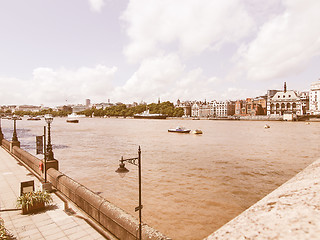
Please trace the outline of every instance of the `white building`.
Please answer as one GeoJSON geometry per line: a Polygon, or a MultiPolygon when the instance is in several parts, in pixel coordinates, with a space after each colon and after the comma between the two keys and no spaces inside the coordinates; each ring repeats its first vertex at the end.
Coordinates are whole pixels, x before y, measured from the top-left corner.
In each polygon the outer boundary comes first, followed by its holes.
{"type": "Polygon", "coordinates": [[[216,117],[224,117],[231,116],[235,114],[235,102],[231,101],[212,101],[211,103],[210,114],[211,116],[216,117]]]}
{"type": "Polygon", "coordinates": [[[191,107],[191,116],[194,117],[209,117],[210,115],[210,104],[205,101],[206,102],[201,102],[196,101],[198,102],[194,102],[191,107]]]}
{"type": "Polygon", "coordinates": [[[316,82],[311,83],[311,86],[309,96],[309,111],[311,115],[315,115],[320,114],[320,80],[319,80],[316,82]]]}

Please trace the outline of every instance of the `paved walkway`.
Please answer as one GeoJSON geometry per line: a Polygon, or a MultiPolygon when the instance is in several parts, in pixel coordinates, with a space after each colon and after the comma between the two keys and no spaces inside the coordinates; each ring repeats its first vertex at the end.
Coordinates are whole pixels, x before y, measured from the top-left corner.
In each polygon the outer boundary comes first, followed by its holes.
{"type": "Polygon", "coordinates": [[[4,225],[16,238],[21,240],[30,239],[34,240],[41,239],[67,240],[68,239],[106,239],[101,235],[84,220],[84,217],[77,208],[71,208],[74,212],[71,214],[67,214],[64,210],[64,202],[54,194],[52,194],[53,200],[52,206],[46,207],[46,210],[34,214],[26,215],[21,215],[21,210],[5,211],[3,210],[16,209],[16,200],[20,193],[20,183],[25,181],[34,180],[35,182],[35,190],[40,189],[40,183],[36,177],[35,177],[15,159],[0,146],[0,216],[4,221],[4,225]]]}

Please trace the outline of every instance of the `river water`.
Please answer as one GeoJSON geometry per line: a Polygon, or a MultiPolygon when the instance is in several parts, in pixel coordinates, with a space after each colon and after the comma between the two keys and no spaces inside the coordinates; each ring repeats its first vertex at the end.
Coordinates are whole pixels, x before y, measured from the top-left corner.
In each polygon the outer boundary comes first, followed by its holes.
{"type": "MultiPolygon", "coordinates": [[[[130,171],[124,178],[120,178],[116,172],[120,157],[129,158],[136,157],[139,145],[142,151],[142,221],[174,239],[202,239],[236,216],[293,176],[319,157],[320,123],[315,122],[308,125],[303,122],[267,122],[272,127],[265,130],[263,121],[162,120],[152,120],[109,118],[81,118],[78,124],[66,123],[66,118],[55,118],[52,124],[52,140],[55,158],[59,160],[60,170],[134,216],[139,217],[134,210],[138,203],[138,169],[135,165],[125,164],[130,171]],[[167,129],[174,128],[179,125],[192,129],[202,129],[203,135],[168,133],[167,129]]],[[[23,121],[17,121],[18,137],[21,142],[21,147],[35,154],[35,136],[43,134],[44,121],[27,121],[25,117],[23,121]]],[[[2,120],[2,129],[6,138],[11,140],[13,124],[11,120],[2,120]]]]}

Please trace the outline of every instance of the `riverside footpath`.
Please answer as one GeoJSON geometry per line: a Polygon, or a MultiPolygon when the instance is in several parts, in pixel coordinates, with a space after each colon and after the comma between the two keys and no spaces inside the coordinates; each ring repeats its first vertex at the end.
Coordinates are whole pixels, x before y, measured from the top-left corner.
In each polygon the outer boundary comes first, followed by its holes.
{"type": "Polygon", "coordinates": [[[53,203],[44,209],[46,210],[33,214],[22,215],[21,210],[16,210],[16,202],[17,198],[20,194],[20,183],[27,181],[34,180],[36,190],[40,189],[40,181],[34,176],[12,156],[4,149],[0,145],[0,216],[4,221],[4,226],[15,238],[23,240],[28,239],[36,240],[41,239],[53,239],[57,240],[80,239],[106,239],[87,222],[85,217],[77,208],[73,207],[68,209],[70,211],[64,211],[64,202],[53,193],[52,192],[53,203]]]}

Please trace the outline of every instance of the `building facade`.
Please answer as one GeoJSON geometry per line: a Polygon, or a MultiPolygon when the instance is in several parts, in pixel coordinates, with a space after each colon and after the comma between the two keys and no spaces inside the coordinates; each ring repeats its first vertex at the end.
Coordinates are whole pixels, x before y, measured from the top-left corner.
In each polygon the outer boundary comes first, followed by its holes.
{"type": "Polygon", "coordinates": [[[236,102],[227,100],[228,101],[212,101],[211,103],[211,107],[210,116],[213,117],[221,118],[222,117],[233,116],[235,113],[235,108],[236,102]]]}
{"type": "Polygon", "coordinates": [[[311,86],[309,96],[309,113],[312,115],[319,115],[320,113],[320,80],[317,81],[312,83],[311,86]]]}

